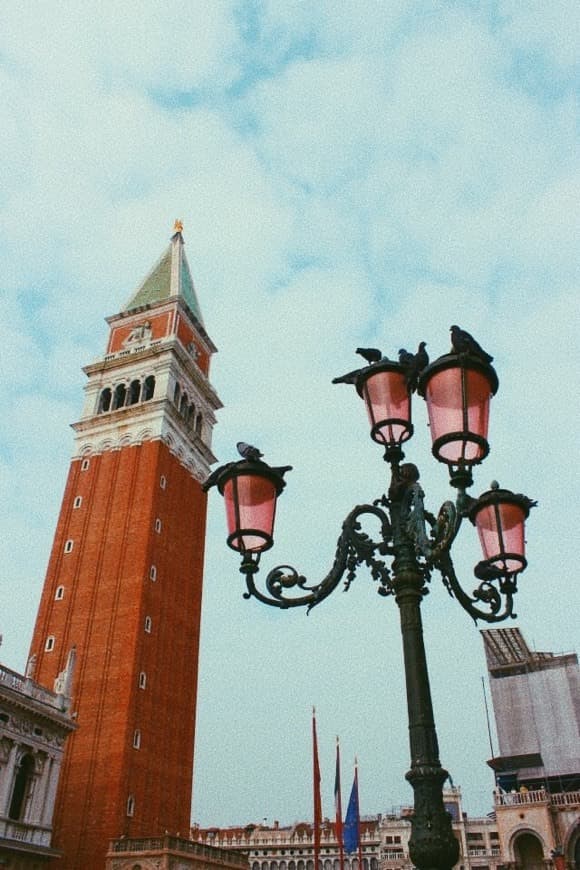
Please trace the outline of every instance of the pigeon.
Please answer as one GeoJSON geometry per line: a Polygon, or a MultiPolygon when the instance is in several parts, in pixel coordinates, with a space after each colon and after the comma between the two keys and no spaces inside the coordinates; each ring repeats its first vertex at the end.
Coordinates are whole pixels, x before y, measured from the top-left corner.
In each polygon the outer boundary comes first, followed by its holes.
{"type": "Polygon", "coordinates": [[[452,349],[456,354],[467,353],[479,359],[485,363],[492,363],[493,357],[483,350],[476,340],[466,331],[455,325],[450,326],[452,349]]]}
{"type": "Polygon", "coordinates": [[[356,353],[363,357],[369,365],[380,361],[387,358],[383,356],[382,352],[376,348],[357,348],[356,353]]]}
{"type": "Polygon", "coordinates": [[[251,445],[244,442],[238,442],[236,445],[238,451],[242,458],[251,461],[259,461],[263,455],[259,449],[251,445]]]}
{"type": "Polygon", "coordinates": [[[419,376],[422,371],[429,363],[429,357],[425,349],[426,342],[420,342],[416,355],[403,348],[399,349],[399,361],[404,369],[408,387],[413,392],[417,387],[419,376]]]}

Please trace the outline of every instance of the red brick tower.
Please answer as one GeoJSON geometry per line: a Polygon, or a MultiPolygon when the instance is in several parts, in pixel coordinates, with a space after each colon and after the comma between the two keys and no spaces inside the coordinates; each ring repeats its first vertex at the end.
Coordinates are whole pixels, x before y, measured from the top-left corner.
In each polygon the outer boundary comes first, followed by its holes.
{"type": "Polygon", "coordinates": [[[200,487],[214,459],[210,446],[215,411],[221,404],[208,379],[209,358],[215,349],[204,328],[184,249],[179,222],[171,243],[122,312],[108,319],[110,334],[105,355],[84,369],[88,377],[85,406],[80,422],[74,424],[76,448],[70,468],[30,652],[36,656],[35,679],[50,688],[65,669],[70,649],[77,648],[71,707],[77,714],[78,731],[69,739],[59,787],[54,820],[55,846],[64,851],[63,870],[102,870],[109,838],[150,836],[189,831],[206,511],[206,496],[200,487]]]}

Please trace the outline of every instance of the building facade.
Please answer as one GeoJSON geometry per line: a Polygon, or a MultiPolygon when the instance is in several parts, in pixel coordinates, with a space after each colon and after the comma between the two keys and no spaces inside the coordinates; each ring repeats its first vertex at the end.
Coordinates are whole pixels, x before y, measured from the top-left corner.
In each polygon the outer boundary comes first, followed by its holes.
{"type": "Polygon", "coordinates": [[[166,836],[157,838],[131,839],[120,839],[111,842],[104,870],[216,870],[221,867],[225,870],[248,870],[248,859],[246,854],[203,844],[182,838],[166,836]]]}
{"type": "Polygon", "coordinates": [[[577,655],[573,653],[560,654],[530,651],[519,628],[482,630],[499,745],[499,755],[488,762],[496,774],[495,811],[506,865],[534,870],[554,861],[563,866],[580,868],[580,674],[577,655]]]}
{"type": "Polygon", "coordinates": [[[211,437],[219,400],[209,381],[209,363],[215,348],[206,331],[185,254],[181,226],[177,224],[169,246],[120,313],[108,319],[109,335],[104,355],[83,369],[88,377],[81,420],[74,424],[75,445],[31,646],[40,684],[51,687],[73,645],[77,654],[72,703],[79,727],[67,745],[55,810],[55,843],[63,853],[62,870],[102,870],[110,838],[151,837],[188,831],[190,819],[206,507],[206,495],[201,488],[212,464],[211,437]]]}
{"type": "Polygon", "coordinates": [[[45,866],[52,857],[60,857],[60,852],[53,847],[52,836],[53,810],[65,742],[76,726],[69,713],[70,701],[69,692],[72,673],[73,657],[69,656],[68,666],[53,692],[39,685],[34,678],[34,661],[29,662],[27,674],[21,675],[0,665],[0,866],[14,870],[32,870],[45,866]]]}
{"type": "MultiPolygon", "coordinates": [[[[276,821],[273,826],[259,825],[225,828],[192,828],[191,835],[195,841],[248,853],[250,870],[314,870],[314,846],[312,824],[303,822],[281,827],[276,821]]],[[[411,834],[412,806],[394,808],[389,812],[361,818],[361,847],[363,870],[411,870],[408,845],[411,834]]],[[[453,820],[453,829],[460,845],[459,870],[498,870],[504,863],[500,845],[498,826],[492,815],[482,818],[469,818],[463,813],[460,788],[449,788],[444,791],[445,805],[453,820]]],[[[319,870],[341,870],[339,849],[333,823],[326,819],[321,832],[319,870]]],[[[344,870],[359,870],[358,854],[344,854],[344,870]]]]}

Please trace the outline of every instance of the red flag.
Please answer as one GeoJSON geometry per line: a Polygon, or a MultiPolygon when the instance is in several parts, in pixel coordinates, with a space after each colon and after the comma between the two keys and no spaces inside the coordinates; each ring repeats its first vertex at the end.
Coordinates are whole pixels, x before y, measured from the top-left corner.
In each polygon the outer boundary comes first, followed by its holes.
{"type": "Polygon", "coordinates": [[[321,789],[320,791],[321,780],[317,741],[315,708],[313,708],[312,727],[313,753],[313,793],[314,815],[313,833],[314,849],[314,870],[319,870],[319,861],[321,830],[322,816],[321,789]]]}
{"type": "Polygon", "coordinates": [[[341,795],[340,772],[340,755],[339,740],[337,736],[336,749],[336,762],[335,785],[335,834],[339,849],[340,870],[344,870],[343,828],[342,818],[341,795]]]}

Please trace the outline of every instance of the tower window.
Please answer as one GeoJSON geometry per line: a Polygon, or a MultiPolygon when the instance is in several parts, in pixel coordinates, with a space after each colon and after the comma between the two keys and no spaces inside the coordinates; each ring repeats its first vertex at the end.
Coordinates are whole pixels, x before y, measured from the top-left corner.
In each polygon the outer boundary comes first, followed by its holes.
{"type": "Polygon", "coordinates": [[[179,407],[180,401],[181,389],[179,383],[175,383],[174,394],[174,404],[178,407],[179,407]]]}
{"type": "Polygon", "coordinates": [[[155,386],[155,376],[149,376],[145,378],[143,389],[143,401],[147,401],[153,398],[155,386]]]}
{"type": "Polygon", "coordinates": [[[111,406],[112,393],[110,388],[106,387],[108,388],[103,389],[100,395],[97,413],[101,413],[109,411],[111,406]]]}
{"type": "Polygon", "coordinates": [[[162,526],[161,520],[160,518],[156,518],[155,523],[155,531],[160,534],[162,526]]]}
{"type": "Polygon", "coordinates": [[[139,675],[139,688],[142,689],[146,689],[147,677],[146,673],[143,670],[139,675]]]}
{"type": "Polygon", "coordinates": [[[135,797],[130,794],[127,800],[127,804],[126,813],[128,817],[133,817],[135,812],[135,797]]]}
{"type": "Polygon", "coordinates": [[[180,403],[179,410],[182,416],[186,416],[188,404],[188,399],[187,395],[183,392],[180,403]]]}
{"type": "Polygon", "coordinates": [[[203,422],[203,418],[200,412],[197,416],[195,423],[195,432],[199,435],[201,434],[203,422]]]}
{"type": "Polygon", "coordinates": [[[49,652],[53,651],[55,644],[55,637],[51,635],[46,638],[45,647],[45,652],[49,652]]]}
{"type": "Polygon", "coordinates": [[[82,460],[81,465],[81,471],[87,471],[90,465],[90,460],[86,458],[82,460]]]}
{"type": "Polygon", "coordinates": [[[127,392],[125,383],[121,383],[116,386],[114,394],[113,406],[113,410],[123,407],[125,403],[127,392]]]}
{"type": "Polygon", "coordinates": [[[64,549],[64,553],[67,554],[72,552],[74,544],[74,540],[70,539],[65,542],[64,549]]]}
{"type": "Polygon", "coordinates": [[[73,509],[77,509],[81,507],[82,501],[82,496],[76,496],[73,503],[73,509]]]}
{"type": "Polygon", "coordinates": [[[63,585],[59,585],[56,590],[55,595],[55,600],[62,600],[64,597],[64,587],[63,585]]]}
{"type": "Polygon", "coordinates": [[[139,729],[134,730],[133,739],[133,744],[132,744],[134,749],[140,749],[141,743],[141,733],[139,729]]]}
{"type": "Polygon", "coordinates": [[[160,480],[160,488],[164,490],[166,489],[167,484],[167,480],[165,476],[166,475],[161,475],[160,480]]]}
{"type": "Polygon", "coordinates": [[[140,398],[141,388],[141,384],[139,380],[135,380],[130,383],[127,405],[132,405],[138,403],[140,398]]]}
{"type": "Polygon", "coordinates": [[[150,569],[149,576],[152,581],[156,581],[157,577],[157,573],[156,566],[154,564],[150,566],[150,569]]]}
{"type": "Polygon", "coordinates": [[[150,616],[146,616],[145,618],[144,625],[144,629],[146,633],[151,633],[152,625],[152,620],[150,616]]]}

